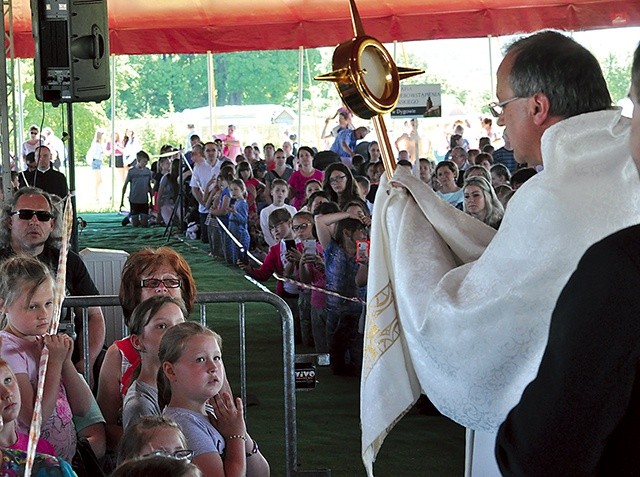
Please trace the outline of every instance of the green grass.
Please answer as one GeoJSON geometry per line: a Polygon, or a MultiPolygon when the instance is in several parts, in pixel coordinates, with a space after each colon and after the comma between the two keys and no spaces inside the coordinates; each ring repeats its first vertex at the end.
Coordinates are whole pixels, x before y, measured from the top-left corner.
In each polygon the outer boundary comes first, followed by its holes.
{"type": "MultiPolygon", "coordinates": [[[[297,393],[298,460],[301,470],[330,469],[333,477],[365,476],[360,454],[359,401],[359,383],[358,379],[333,376],[328,368],[319,368],[316,390],[297,393]]],[[[246,304],[248,393],[257,397],[260,405],[247,408],[247,424],[249,430],[259,443],[261,450],[270,462],[273,476],[285,475],[282,337],[279,316],[269,304],[246,304]]],[[[393,430],[382,447],[375,466],[376,476],[462,476],[464,463],[464,429],[446,418],[409,413],[393,430]]],[[[256,290],[255,286],[243,278],[240,270],[212,260],[207,254],[206,246],[198,242],[162,238],[163,227],[136,229],[119,225],[123,217],[115,213],[99,214],[82,213],[87,225],[79,239],[80,249],[87,247],[119,249],[131,252],[143,247],[172,246],[185,256],[192,268],[199,291],[256,290]]],[[[238,348],[238,306],[233,304],[207,304],[208,325],[222,335],[225,364],[234,390],[239,393],[238,348]]],[[[273,280],[268,286],[273,290],[276,284],[273,280]]]]}

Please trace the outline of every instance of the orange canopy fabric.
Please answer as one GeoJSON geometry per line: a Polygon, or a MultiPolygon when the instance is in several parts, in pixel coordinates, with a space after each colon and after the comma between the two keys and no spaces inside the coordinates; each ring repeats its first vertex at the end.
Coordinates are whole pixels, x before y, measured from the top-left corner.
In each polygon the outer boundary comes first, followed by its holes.
{"type": "MultiPolygon", "coordinates": [[[[171,0],[108,0],[111,54],[189,53],[222,52],[328,46],[335,45],[353,36],[348,0],[193,0],[186,2],[171,0]]],[[[552,28],[568,30],[582,30],[640,25],[640,0],[357,0],[357,5],[366,33],[384,42],[434,39],[494,36],[552,28]]],[[[14,44],[16,57],[33,56],[33,42],[31,34],[31,14],[28,0],[13,0],[14,44]]]]}

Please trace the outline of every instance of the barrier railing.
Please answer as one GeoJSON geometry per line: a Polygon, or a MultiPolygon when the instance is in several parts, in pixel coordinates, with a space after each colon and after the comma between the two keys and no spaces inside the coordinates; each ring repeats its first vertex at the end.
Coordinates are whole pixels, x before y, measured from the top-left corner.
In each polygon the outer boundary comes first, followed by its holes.
{"type": "MultiPolygon", "coordinates": [[[[285,416],[285,451],[286,477],[293,477],[303,474],[307,476],[316,475],[331,475],[329,470],[304,472],[298,469],[296,416],[296,400],[294,376],[295,360],[295,354],[293,319],[292,313],[286,302],[273,293],[262,291],[240,291],[236,292],[206,292],[197,294],[196,301],[199,305],[199,316],[201,324],[206,324],[206,305],[210,303],[239,303],[241,397],[246,407],[246,359],[245,332],[246,328],[245,303],[266,303],[272,305],[278,313],[282,323],[283,345],[284,410],[285,416]]],[[[82,308],[82,321],[83,343],[88,343],[88,307],[95,306],[105,307],[114,306],[120,306],[119,297],[114,295],[102,295],[98,296],[66,297],[63,306],[82,308]]],[[[85,379],[90,375],[88,349],[85,345],[83,351],[85,367],[84,371],[85,379]]],[[[126,335],[126,330],[123,322],[122,329],[122,336],[126,335]]]]}

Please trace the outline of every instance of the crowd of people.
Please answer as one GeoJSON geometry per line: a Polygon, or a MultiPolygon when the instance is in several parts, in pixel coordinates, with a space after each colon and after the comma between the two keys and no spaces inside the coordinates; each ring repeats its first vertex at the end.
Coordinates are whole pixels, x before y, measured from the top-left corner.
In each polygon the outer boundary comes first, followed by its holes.
{"type": "MultiPolygon", "coordinates": [[[[24,461],[38,385],[45,384],[41,405],[42,432],[37,440],[37,468],[56,467],[62,475],[155,475],[173,468],[171,475],[238,476],[260,477],[270,475],[269,463],[246,428],[242,400],[233,397],[222,359],[222,338],[214,331],[188,319],[196,298],[196,284],[187,261],[172,248],[144,249],[131,254],[123,267],[119,297],[129,335],[104,349],[105,322],[100,307],[90,307],[87,320],[89,343],[83,343],[81,333],[50,334],[60,245],[58,225],[60,196],[25,183],[5,204],[0,219],[0,305],[3,321],[0,342],[0,442],[5,458],[2,465],[19,472],[24,461]],[[45,349],[48,355],[48,370],[39,373],[39,363],[45,349]],[[88,366],[92,373],[87,381],[79,374],[88,366]]],[[[277,279],[276,291],[293,311],[296,345],[330,355],[331,371],[340,376],[361,376],[369,259],[369,234],[379,181],[385,172],[377,142],[362,141],[368,130],[352,126],[348,110],[338,110],[339,123],[329,134],[336,139],[329,152],[302,145],[291,152],[267,142],[260,151],[249,145],[232,159],[224,153],[240,147],[230,125],[225,139],[217,137],[204,143],[193,133],[187,155],[169,145],[163,147],[152,172],[147,151],[139,150],[123,184],[122,201],[130,185],[128,221],[134,226],[147,226],[154,222],[196,222],[199,239],[209,245],[210,255],[258,280],[277,279]]],[[[600,269],[584,260],[557,304],[541,372],[501,428],[497,454],[503,472],[524,475],[537,465],[546,476],[554,473],[541,456],[550,429],[533,423],[540,402],[554,408],[567,399],[564,378],[583,393],[595,416],[604,404],[616,411],[607,413],[585,464],[585,476],[601,466],[636,472],[637,462],[621,464],[623,444],[637,420],[637,410],[629,404],[636,395],[637,343],[623,340],[630,328],[611,326],[611,343],[625,344],[611,361],[615,379],[592,372],[603,365],[593,362],[586,373],[577,370],[575,358],[563,362],[559,355],[586,357],[574,351],[595,336],[570,328],[585,339],[577,346],[563,330],[576,324],[566,321],[580,309],[587,325],[594,325],[611,308],[624,317],[638,307],[635,291],[611,277],[615,286],[602,303],[600,269]],[[589,297],[599,308],[585,309],[582,283],[592,284],[589,297]],[[609,399],[614,385],[625,397],[609,399]],[[555,383],[559,396],[548,392],[548,382],[555,383]],[[595,392],[590,383],[598,377],[603,383],[595,392]],[[612,304],[612,297],[622,294],[624,301],[612,304]]],[[[488,227],[498,229],[513,194],[538,171],[515,163],[507,139],[504,148],[493,148],[491,120],[482,122],[487,133],[473,150],[460,124],[454,125],[448,157],[438,163],[426,157],[412,161],[408,150],[398,151],[397,168],[405,168],[437,195],[448,212],[456,208],[488,227]]],[[[637,253],[628,251],[636,244],[637,226],[604,240],[587,255],[599,264],[613,254],[619,268],[637,282],[637,253]]],[[[99,294],[79,256],[70,251],[65,269],[67,294],[83,296],[99,294]]],[[[565,408],[568,419],[554,413],[553,420],[584,439],[588,434],[589,417],[565,408]]],[[[632,97],[635,105],[633,134],[638,135],[640,48],[634,57],[632,97]]],[[[574,452],[578,460],[583,446],[564,435],[556,437],[558,450],[574,452]]],[[[62,320],[81,332],[82,324],[74,310],[64,310],[62,320]]],[[[490,106],[494,116],[503,121],[505,104],[525,97],[515,97],[490,106]]],[[[42,161],[50,149],[40,144],[34,151],[42,161]]],[[[597,342],[586,347],[610,358],[597,342]]],[[[638,139],[632,140],[633,158],[638,157],[638,139]]],[[[568,473],[577,468],[575,460],[566,461],[568,473]]]]}
{"type": "MultiPolygon", "coordinates": [[[[3,212],[7,227],[0,235],[4,245],[0,252],[4,259],[0,289],[6,319],[0,351],[0,370],[4,369],[7,407],[4,436],[6,446],[25,452],[36,387],[39,357],[45,347],[50,354],[42,411],[43,427],[38,452],[56,456],[58,460],[42,461],[41,465],[72,465],[79,474],[90,475],[85,462],[95,460],[105,474],[141,455],[188,457],[204,475],[269,475],[269,465],[244,425],[241,401],[234,400],[222,367],[220,336],[187,320],[197,292],[189,266],[173,249],[143,250],[132,254],[123,268],[120,298],[129,335],[102,352],[105,336],[104,319],[100,307],[89,308],[88,365],[92,372],[88,385],[79,374],[85,367],[81,332],[75,342],[66,334],[49,337],[54,276],[60,251],[56,225],[63,193],[53,194],[26,183],[14,195],[3,212]],[[154,427],[177,429],[173,443],[155,443],[147,437],[154,427]],[[202,355],[202,366],[193,367],[183,356],[202,355]],[[213,374],[213,382],[197,378],[213,374]],[[140,448],[139,454],[131,455],[131,448],[140,448]]],[[[121,198],[130,186],[128,220],[134,227],[174,221],[179,227],[190,217],[199,226],[199,239],[208,243],[211,257],[237,267],[260,281],[278,277],[276,291],[293,309],[296,345],[329,355],[334,374],[355,377],[361,374],[371,212],[375,204],[375,191],[384,171],[377,142],[360,142],[348,148],[353,157],[350,166],[336,153],[302,145],[288,155],[284,149],[268,143],[259,151],[249,145],[233,159],[224,155],[225,142],[218,138],[203,144],[195,133],[187,155],[168,145],[161,149],[158,160],[149,168],[150,157],[143,149],[136,152],[134,165],[127,171],[121,198]],[[177,199],[182,192],[184,205],[177,199]]],[[[498,227],[503,209],[493,189],[491,172],[482,165],[460,165],[468,176],[458,202],[450,202],[492,226],[498,227]]],[[[458,166],[448,160],[437,165],[423,157],[414,164],[399,158],[399,165],[408,167],[444,197],[457,178],[458,166]],[[451,173],[440,174],[443,163],[451,173]]],[[[67,292],[73,295],[99,294],[80,258],[71,251],[67,267],[67,292]]],[[[71,310],[64,318],[80,332],[82,324],[71,310]]],[[[47,156],[47,146],[37,146],[36,155],[47,156]]],[[[508,171],[501,184],[509,184],[508,171]]]]}
{"type": "MultiPolygon", "coordinates": [[[[294,315],[296,341],[323,353],[330,353],[333,369],[337,374],[360,375],[368,256],[356,254],[366,246],[376,190],[384,171],[378,142],[362,140],[367,130],[352,127],[350,111],[342,107],[337,114],[339,121],[329,135],[335,138],[334,149],[325,151],[303,145],[287,154],[286,149],[267,142],[260,148],[248,145],[232,159],[225,155],[225,142],[218,136],[204,143],[196,132],[189,135],[190,149],[185,155],[170,145],[163,146],[156,162],[148,168],[149,156],[145,151],[138,151],[136,165],[129,170],[123,191],[123,203],[127,184],[131,185],[129,221],[135,226],[154,222],[189,227],[188,233],[209,245],[209,253],[212,258],[240,268],[257,280],[268,280],[276,274],[277,293],[287,301],[294,315]],[[348,162],[337,152],[338,148],[352,159],[348,162]],[[318,288],[341,295],[321,292],[318,288]]],[[[447,160],[437,163],[424,157],[412,163],[407,150],[398,151],[397,165],[409,168],[445,201],[494,228],[499,227],[506,205],[518,186],[537,171],[521,167],[511,173],[509,160],[495,163],[490,143],[481,154],[469,149],[470,144],[458,138],[447,160]],[[531,173],[519,182],[517,177],[526,171],[531,173]]],[[[462,127],[456,123],[455,130],[461,132],[462,127]]],[[[491,143],[485,137],[479,142],[491,143]]],[[[228,132],[236,131],[231,124],[228,132]]]]}
{"type": "MultiPolygon", "coordinates": [[[[140,459],[180,473],[170,475],[239,476],[269,476],[269,464],[246,429],[241,399],[234,399],[223,365],[220,335],[198,324],[186,321],[195,301],[196,287],[189,265],[182,256],[171,248],[143,249],[130,255],[123,268],[119,293],[123,316],[131,334],[112,344],[104,354],[104,319],[100,307],[90,307],[88,324],[89,344],[82,343],[82,322],[74,310],[63,311],[58,333],[52,333],[54,286],[60,252],[59,231],[60,206],[55,197],[40,189],[29,187],[19,189],[2,210],[0,293],[3,327],[0,333],[0,443],[3,455],[2,468],[7,475],[23,475],[38,385],[45,385],[38,414],[43,425],[37,443],[34,475],[112,475],[166,475],[149,471],[136,474],[140,459]],[[94,373],[86,381],[82,376],[87,355],[94,373]],[[49,358],[46,373],[40,373],[41,357],[46,349],[49,358]]],[[[81,259],[70,250],[65,268],[67,293],[76,296],[99,294],[81,259]]]]}

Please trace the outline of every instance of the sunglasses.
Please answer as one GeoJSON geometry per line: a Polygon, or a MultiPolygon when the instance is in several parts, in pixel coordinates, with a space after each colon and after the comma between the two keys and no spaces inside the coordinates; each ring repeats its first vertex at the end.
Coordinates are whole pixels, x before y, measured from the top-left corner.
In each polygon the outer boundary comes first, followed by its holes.
{"type": "Polygon", "coordinates": [[[39,211],[28,209],[19,209],[21,210],[11,212],[10,214],[11,216],[18,215],[19,219],[24,220],[31,220],[35,214],[38,221],[42,222],[46,222],[54,218],[54,215],[47,211],[39,211]]]}
{"type": "Polygon", "coordinates": [[[156,288],[160,286],[161,283],[166,288],[179,288],[181,285],[181,279],[168,278],[164,279],[148,278],[149,279],[142,279],[139,285],[143,288],[156,288]]]}

